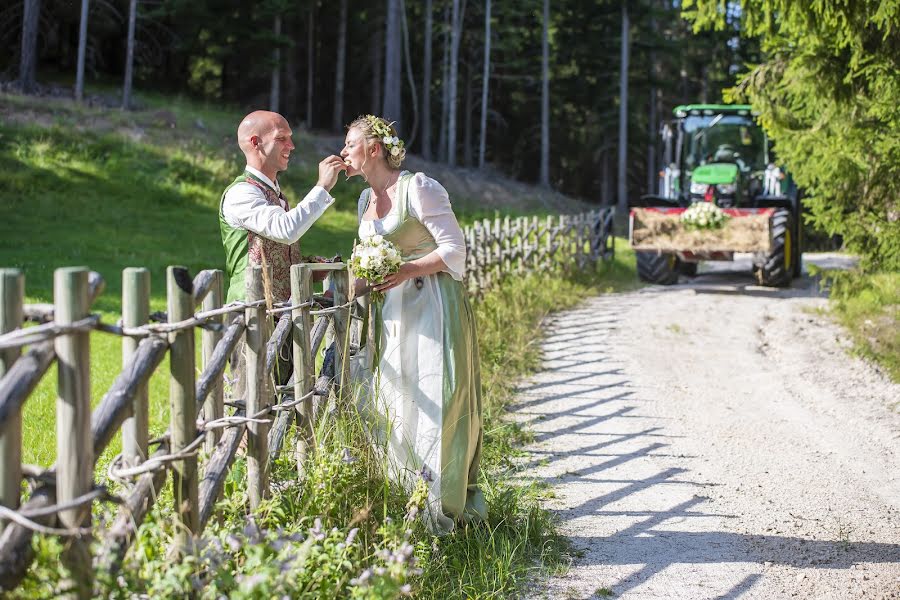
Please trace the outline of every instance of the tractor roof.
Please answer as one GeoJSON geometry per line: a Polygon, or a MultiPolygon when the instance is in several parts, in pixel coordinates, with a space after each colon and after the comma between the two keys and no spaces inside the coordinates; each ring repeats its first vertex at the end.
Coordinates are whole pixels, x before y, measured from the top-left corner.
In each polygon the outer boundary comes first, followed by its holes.
{"type": "Polygon", "coordinates": [[[713,104],[690,104],[686,105],[679,105],[673,109],[673,114],[677,117],[684,117],[690,115],[702,115],[709,116],[722,113],[727,114],[752,115],[752,109],[750,105],[739,105],[735,104],[731,105],[713,104]]]}

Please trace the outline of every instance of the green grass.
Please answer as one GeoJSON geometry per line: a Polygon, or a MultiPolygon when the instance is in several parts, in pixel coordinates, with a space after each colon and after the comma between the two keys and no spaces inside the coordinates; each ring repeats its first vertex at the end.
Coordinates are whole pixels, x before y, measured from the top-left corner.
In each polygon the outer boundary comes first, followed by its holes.
{"type": "Polygon", "coordinates": [[[830,287],[831,307],[839,322],[846,327],[852,337],[856,353],[880,365],[894,382],[900,382],[900,273],[865,273],[858,271],[842,272],[830,271],[823,273],[825,282],[830,287]]]}
{"type": "MultiPolygon", "coordinates": [[[[481,481],[489,506],[489,523],[434,539],[416,522],[403,521],[409,496],[385,479],[382,468],[357,419],[348,414],[322,421],[322,446],[301,482],[287,453],[280,460],[272,478],[287,486],[256,514],[262,533],[231,549],[232,535],[244,539],[247,522],[243,460],[236,461],[219,508],[221,518],[206,530],[201,554],[173,565],[164,554],[171,536],[171,491],[164,489],[123,572],[125,588],[101,578],[102,595],[148,594],[152,597],[185,597],[192,584],[201,585],[201,596],[264,597],[287,592],[291,597],[327,597],[355,594],[359,597],[393,597],[408,582],[419,597],[512,597],[535,574],[561,571],[567,563],[566,543],[556,535],[551,516],[539,506],[548,489],[522,483],[514,460],[529,433],[504,419],[517,379],[539,366],[536,331],[547,312],[572,305],[587,295],[634,285],[633,256],[619,244],[617,259],[593,273],[571,276],[553,273],[509,281],[477,304],[485,410],[485,446],[481,481]],[[378,551],[399,549],[405,541],[413,544],[419,568],[385,562],[378,551]],[[366,590],[349,585],[365,568],[386,568],[366,590]],[[316,517],[327,534],[317,545],[307,541],[316,517]],[[345,541],[352,527],[360,528],[354,543],[345,541]],[[357,460],[348,464],[342,460],[346,448],[357,460]],[[302,531],[305,542],[293,539],[302,531]]],[[[180,263],[194,270],[223,267],[216,213],[220,194],[242,166],[232,140],[233,112],[164,97],[143,97],[147,110],[129,113],[81,108],[63,100],[34,100],[0,94],[0,114],[14,116],[0,122],[0,265],[25,271],[27,303],[52,301],[52,271],[59,266],[86,265],[105,276],[107,289],[94,306],[108,323],[120,316],[121,270],[128,266],[147,266],[152,274],[152,310],[164,310],[165,266],[180,263]],[[163,123],[174,115],[177,125],[173,130],[163,123]]],[[[339,202],[302,238],[304,253],[328,255],[347,252],[355,235],[358,183],[340,181],[334,192],[339,202]]],[[[24,407],[24,462],[47,466],[55,460],[55,369],[51,369],[24,407]]],[[[91,336],[91,394],[95,406],[121,368],[119,339],[97,332],[91,336]]],[[[60,577],[58,540],[39,538],[38,559],[18,595],[43,598],[54,593],[60,577]]],[[[282,183],[291,199],[298,200],[314,182],[317,157],[301,144],[282,183]]],[[[164,362],[149,383],[152,436],[168,426],[168,365],[164,362]]],[[[454,198],[462,222],[493,215],[479,208],[478,198],[454,198]]],[[[97,506],[95,523],[100,527],[110,519],[109,506],[97,506]]],[[[121,446],[118,437],[101,460],[97,474],[121,446]]]]}

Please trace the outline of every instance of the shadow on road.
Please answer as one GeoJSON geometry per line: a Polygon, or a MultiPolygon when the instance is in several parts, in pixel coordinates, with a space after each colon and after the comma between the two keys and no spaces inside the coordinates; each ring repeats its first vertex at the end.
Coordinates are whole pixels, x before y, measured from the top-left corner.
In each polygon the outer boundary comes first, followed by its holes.
{"type": "MultiPolygon", "coordinates": [[[[719,484],[705,480],[697,468],[698,457],[671,451],[677,437],[664,417],[645,414],[640,387],[630,380],[613,345],[596,341],[617,328],[617,298],[599,298],[550,328],[544,347],[546,368],[537,379],[519,386],[516,413],[536,435],[529,459],[519,466],[525,474],[541,468],[539,479],[553,485],[565,502],[557,511],[564,532],[584,554],[575,560],[576,566],[615,565],[636,567],[614,571],[622,578],[610,586],[618,597],[645,583],[659,573],[674,566],[733,563],[732,579],[713,582],[704,598],[737,599],[753,589],[771,564],[820,569],[845,569],[868,561],[900,563],[900,544],[861,543],[840,539],[825,540],[786,535],[761,535],[736,533],[742,515],[724,514],[709,497],[719,484]]],[[[704,273],[691,285],[700,293],[719,293],[708,288],[740,277],[732,271],[704,273]]],[[[771,291],[775,294],[809,294],[808,276],[795,288],[771,291]]],[[[756,292],[735,283],[739,294],[756,292]]]]}

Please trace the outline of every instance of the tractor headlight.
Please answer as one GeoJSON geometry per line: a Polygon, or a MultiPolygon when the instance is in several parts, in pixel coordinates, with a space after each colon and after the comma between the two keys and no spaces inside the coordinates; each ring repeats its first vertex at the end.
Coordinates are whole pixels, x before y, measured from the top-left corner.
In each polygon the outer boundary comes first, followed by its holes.
{"type": "Polygon", "coordinates": [[[706,193],[709,186],[705,183],[701,183],[691,182],[690,187],[690,193],[694,195],[703,195],[706,193]]]}
{"type": "Polygon", "coordinates": [[[719,193],[727,195],[731,195],[735,193],[736,189],[736,184],[732,183],[727,184],[720,184],[716,186],[719,193]]]}

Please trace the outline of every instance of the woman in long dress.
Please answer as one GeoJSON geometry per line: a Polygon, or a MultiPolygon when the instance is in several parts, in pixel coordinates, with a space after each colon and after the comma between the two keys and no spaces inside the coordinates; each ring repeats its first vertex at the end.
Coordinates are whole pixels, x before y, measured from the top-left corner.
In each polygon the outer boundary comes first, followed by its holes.
{"type": "Polygon", "coordinates": [[[372,364],[369,372],[369,405],[374,405],[383,419],[389,461],[399,479],[408,486],[419,475],[429,483],[429,498],[426,511],[431,529],[441,534],[451,531],[457,523],[484,520],[487,516],[484,498],[477,485],[482,439],[481,387],[474,315],[463,284],[466,251],[463,234],[452,210],[446,189],[423,173],[412,173],[399,169],[406,152],[391,123],[369,114],[350,123],[341,155],[345,160],[348,176],[362,175],[370,186],[360,195],[358,209],[360,239],[381,235],[399,248],[403,262],[398,272],[373,288],[385,293],[383,301],[373,303],[372,322],[375,348],[366,348],[372,364]]]}

